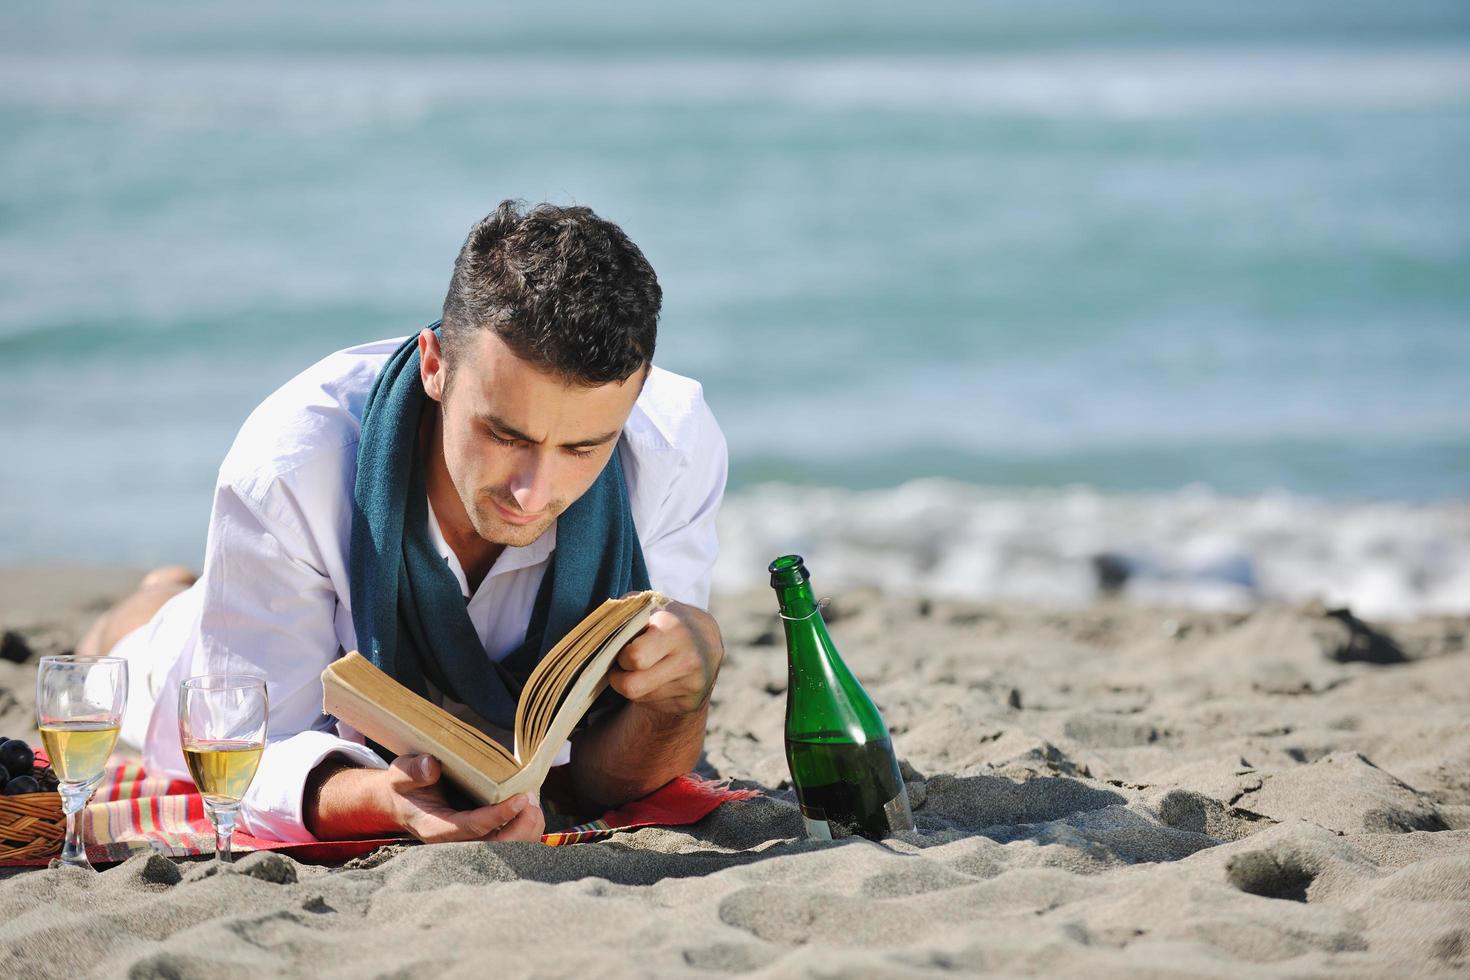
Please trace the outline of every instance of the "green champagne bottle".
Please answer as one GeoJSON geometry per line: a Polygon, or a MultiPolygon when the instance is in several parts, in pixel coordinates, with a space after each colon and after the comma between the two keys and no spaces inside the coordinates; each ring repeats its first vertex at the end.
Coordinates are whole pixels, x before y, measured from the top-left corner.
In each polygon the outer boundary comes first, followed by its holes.
{"type": "Polygon", "coordinates": [[[784,746],[808,837],[827,840],[859,835],[876,840],[914,829],[912,812],[888,731],[877,708],[843,662],[829,636],[809,583],[809,574],[800,555],[786,555],[770,563],[771,583],[777,594],[787,642],[789,667],[784,746]]]}

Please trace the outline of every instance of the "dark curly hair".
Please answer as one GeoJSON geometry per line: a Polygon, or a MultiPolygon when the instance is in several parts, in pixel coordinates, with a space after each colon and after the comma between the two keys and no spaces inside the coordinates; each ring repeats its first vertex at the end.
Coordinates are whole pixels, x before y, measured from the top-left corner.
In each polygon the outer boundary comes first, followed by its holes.
{"type": "Polygon", "coordinates": [[[618,226],[598,217],[588,208],[540,204],[525,212],[523,202],[507,200],[472,228],[456,260],[443,308],[442,336],[447,368],[451,371],[476,329],[491,328],[520,359],[572,383],[594,386],[631,377],[653,358],[662,293],[650,263],[618,226]]]}

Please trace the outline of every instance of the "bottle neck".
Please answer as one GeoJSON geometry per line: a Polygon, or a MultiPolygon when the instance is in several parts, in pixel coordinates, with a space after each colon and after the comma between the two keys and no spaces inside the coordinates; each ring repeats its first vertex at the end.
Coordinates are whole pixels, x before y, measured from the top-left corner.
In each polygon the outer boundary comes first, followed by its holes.
{"type": "Polygon", "coordinates": [[[840,663],[840,658],[829,636],[823,616],[809,584],[803,583],[776,588],[791,667],[805,665],[816,670],[820,664],[820,672],[824,675],[831,673],[840,663]]]}
{"type": "Polygon", "coordinates": [[[810,586],[807,582],[801,582],[796,584],[775,588],[782,616],[789,622],[811,619],[821,620],[817,611],[818,607],[810,586]]]}
{"type": "Polygon", "coordinates": [[[818,604],[808,582],[800,582],[775,586],[787,643],[788,665],[787,738],[835,738],[861,744],[887,737],[887,730],[877,709],[844,662],[830,636],[818,604]]]}

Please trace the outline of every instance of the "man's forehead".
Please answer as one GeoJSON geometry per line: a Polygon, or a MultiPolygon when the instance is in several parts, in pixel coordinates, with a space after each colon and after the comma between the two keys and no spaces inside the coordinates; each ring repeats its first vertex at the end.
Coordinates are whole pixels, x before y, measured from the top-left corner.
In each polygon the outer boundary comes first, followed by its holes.
{"type": "Polygon", "coordinates": [[[470,342],[463,346],[468,356],[460,359],[465,363],[455,365],[478,374],[487,382],[496,375],[507,374],[534,376],[543,381],[576,391],[606,389],[622,392],[630,385],[639,392],[651,373],[652,365],[647,361],[627,379],[590,384],[578,378],[562,374],[523,357],[510,347],[492,328],[481,328],[471,332],[470,342]]]}
{"type": "Polygon", "coordinates": [[[595,444],[622,427],[636,400],[648,371],[647,367],[625,381],[589,386],[541,369],[515,354],[491,331],[486,330],[487,341],[475,345],[474,357],[459,367],[457,384],[475,391],[465,407],[482,421],[536,442],[551,434],[559,440],[595,444]]]}

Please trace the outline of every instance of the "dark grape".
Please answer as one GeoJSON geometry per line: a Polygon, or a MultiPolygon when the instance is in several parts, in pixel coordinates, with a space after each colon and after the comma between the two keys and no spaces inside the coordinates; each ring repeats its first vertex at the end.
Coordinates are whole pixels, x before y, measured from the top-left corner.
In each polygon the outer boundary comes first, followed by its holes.
{"type": "Polygon", "coordinates": [[[33,774],[40,784],[43,791],[54,791],[58,789],[59,785],[59,780],[52,767],[48,766],[35,770],[33,774]]]}
{"type": "Polygon", "coordinates": [[[17,795],[41,792],[41,785],[33,775],[22,775],[11,778],[5,785],[2,795],[17,795]]]}
{"type": "Polygon", "coordinates": [[[25,775],[31,772],[34,760],[34,754],[31,748],[25,741],[18,739],[9,739],[0,744],[0,764],[14,776],[25,775]]]}
{"type": "Polygon", "coordinates": [[[0,786],[2,786],[10,779],[10,774],[4,766],[0,766],[0,786]]]}

